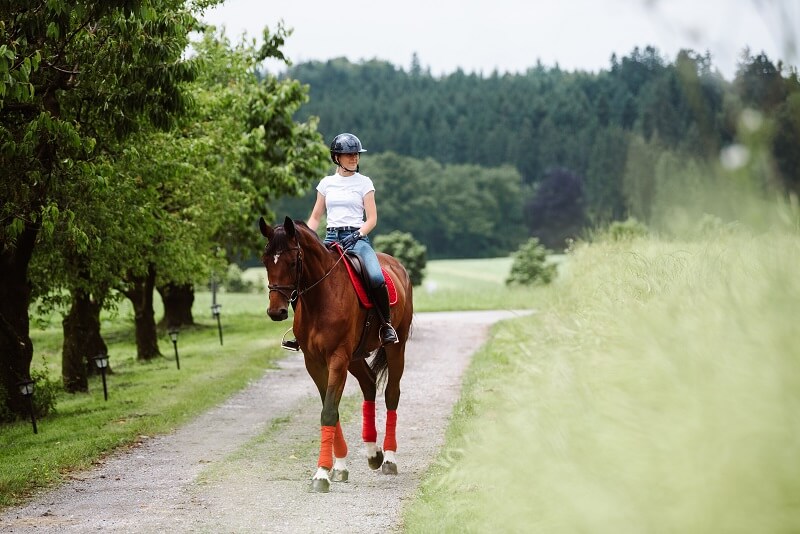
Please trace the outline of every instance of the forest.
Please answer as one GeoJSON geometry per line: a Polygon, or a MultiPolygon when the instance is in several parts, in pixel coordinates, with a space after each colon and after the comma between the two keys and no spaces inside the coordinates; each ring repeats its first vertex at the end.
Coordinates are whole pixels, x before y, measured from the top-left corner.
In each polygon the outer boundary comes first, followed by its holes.
{"type": "MultiPolygon", "coordinates": [[[[611,56],[608,69],[597,73],[569,72],[537,63],[523,74],[469,74],[459,71],[437,78],[421,68],[416,58],[408,70],[377,60],[353,63],[344,58],[294,65],[285,75],[308,85],[310,100],[297,111],[299,120],[319,117],[319,130],[327,140],[343,130],[355,132],[369,150],[362,162],[363,172],[376,180],[382,210],[379,231],[404,230],[418,237],[430,250],[432,257],[493,256],[532,234],[556,250],[564,249],[567,239],[579,238],[589,229],[631,216],[656,227],[667,225],[663,206],[677,197],[696,198],[701,192],[688,190],[737,180],[747,168],[751,189],[796,194],[800,188],[800,87],[796,67],[773,62],[764,54],[743,50],[735,79],[728,81],[715,69],[711,56],[684,49],[671,61],[661,56],[656,48],[646,46],[621,57],[611,56]],[[447,225],[460,227],[461,237],[476,244],[467,247],[447,225]]],[[[710,214],[728,219],[730,215],[709,206],[710,214]]]]}

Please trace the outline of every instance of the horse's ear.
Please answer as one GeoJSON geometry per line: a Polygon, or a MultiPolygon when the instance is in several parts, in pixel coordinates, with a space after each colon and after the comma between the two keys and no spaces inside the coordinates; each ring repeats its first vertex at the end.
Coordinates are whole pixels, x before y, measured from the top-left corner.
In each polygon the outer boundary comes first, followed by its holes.
{"type": "Polygon", "coordinates": [[[295,228],[294,221],[290,217],[286,216],[284,223],[284,227],[286,234],[289,238],[295,238],[295,228]]]}
{"type": "Polygon", "coordinates": [[[274,234],[274,230],[271,226],[267,224],[263,216],[259,218],[259,228],[263,236],[264,236],[269,240],[271,240],[274,234]]]}

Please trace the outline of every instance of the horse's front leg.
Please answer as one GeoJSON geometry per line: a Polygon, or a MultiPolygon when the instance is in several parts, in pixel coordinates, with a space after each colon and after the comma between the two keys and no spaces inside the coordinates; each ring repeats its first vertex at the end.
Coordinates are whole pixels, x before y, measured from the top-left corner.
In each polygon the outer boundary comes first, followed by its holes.
{"type": "Polygon", "coordinates": [[[321,416],[321,429],[320,448],[317,471],[312,479],[312,492],[330,492],[330,480],[339,481],[346,481],[348,476],[346,466],[347,446],[339,421],[339,413],[338,408],[345,384],[347,373],[348,356],[343,356],[339,353],[335,353],[328,359],[328,378],[323,397],[323,406],[321,416]]]}

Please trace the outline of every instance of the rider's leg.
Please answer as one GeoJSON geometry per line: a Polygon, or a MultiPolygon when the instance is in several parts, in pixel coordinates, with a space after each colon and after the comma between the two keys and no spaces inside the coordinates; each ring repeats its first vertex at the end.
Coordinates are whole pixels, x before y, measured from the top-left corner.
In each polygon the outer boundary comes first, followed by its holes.
{"type": "Polygon", "coordinates": [[[383,345],[399,342],[398,337],[396,332],[391,323],[390,309],[388,291],[380,265],[378,261],[377,256],[372,248],[368,238],[364,238],[356,243],[354,250],[360,257],[367,273],[369,284],[369,295],[371,300],[377,311],[382,324],[380,331],[381,342],[383,345]]]}
{"type": "Polygon", "coordinates": [[[396,343],[399,341],[395,330],[391,324],[391,320],[388,289],[384,282],[379,287],[370,289],[370,297],[378,312],[382,325],[380,329],[380,336],[382,345],[396,343]]]}

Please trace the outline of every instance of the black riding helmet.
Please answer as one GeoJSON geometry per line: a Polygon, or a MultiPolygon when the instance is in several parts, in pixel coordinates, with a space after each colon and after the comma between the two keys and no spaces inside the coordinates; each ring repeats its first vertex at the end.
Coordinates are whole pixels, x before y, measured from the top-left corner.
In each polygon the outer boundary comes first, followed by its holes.
{"type": "Polygon", "coordinates": [[[360,140],[355,135],[348,133],[341,133],[334,138],[330,146],[330,156],[334,164],[339,165],[335,155],[344,154],[362,153],[368,150],[363,149],[360,140]]]}

